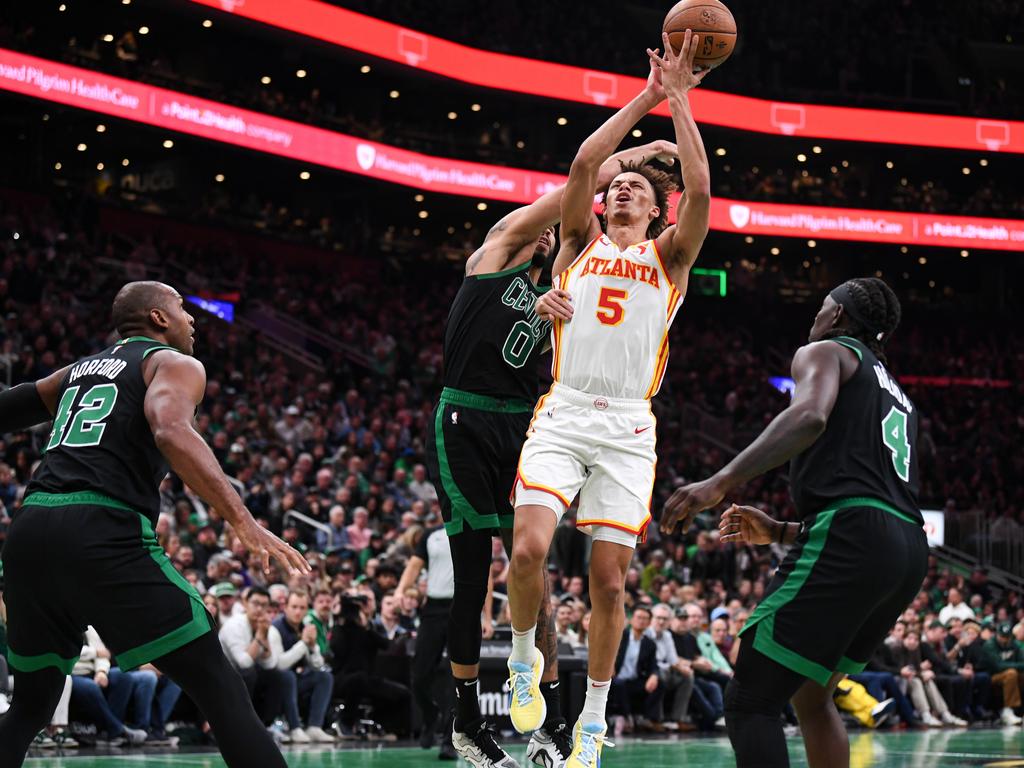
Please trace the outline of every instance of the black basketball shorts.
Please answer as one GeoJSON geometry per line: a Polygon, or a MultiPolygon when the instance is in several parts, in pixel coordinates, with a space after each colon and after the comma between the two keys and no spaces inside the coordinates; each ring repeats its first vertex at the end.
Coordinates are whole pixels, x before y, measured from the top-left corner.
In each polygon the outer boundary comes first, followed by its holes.
{"type": "Polygon", "coordinates": [[[844,499],[807,518],[805,530],[790,551],[766,590],[766,595],[742,630],[744,641],[778,663],[824,686],[835,671],[854,674],[862,671],[877,646],[919,590],[927,571],[928,545],[924,529],[905,514],[883,502],[869,498],[844,499]]]}
{"type": "Polygon", "coordinates": [[[447,533],[451,536],[462,532],[466,526],[474,530],[513,528],[513,509],[510,497],[515,481],[520,454],[532,416],[533,404],[522,401],[504,401],[445,387],[428,430],[427,451],[427,467],[438,494],[447,533]]]}
{"type": "Polygon", "coordinates": [[[197,591],[176,571],[155,537],[149,518],[126,505],[99,493],[83,492],[67,494],[31,493],[11,523],[2,557],[6,579],[4,597],[8,609],[9,661],[14,671],[29,672],[52,666],[69,675],[81,652],[85,627],[92,624],[124,670],[153,661],[216,628],[197,591]]]}

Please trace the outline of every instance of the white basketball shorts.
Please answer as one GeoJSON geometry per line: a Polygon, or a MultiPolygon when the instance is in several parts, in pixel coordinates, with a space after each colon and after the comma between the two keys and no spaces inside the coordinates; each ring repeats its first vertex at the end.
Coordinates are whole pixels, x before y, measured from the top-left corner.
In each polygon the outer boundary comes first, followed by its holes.
{"type": "Polygon", "coordinates": [[[608,398],[582,392],[557,383],[538,402],[521,454],[514,494],[515,506],[538,505],[551,508],[560,520],[578,494],[580,501],[576,526],[596,540],[604,540],[635,547],[639,536],[643,539],[651,517],[650,509],[656,466],[656,420],[651,411],[650,401],[608,398]]]}

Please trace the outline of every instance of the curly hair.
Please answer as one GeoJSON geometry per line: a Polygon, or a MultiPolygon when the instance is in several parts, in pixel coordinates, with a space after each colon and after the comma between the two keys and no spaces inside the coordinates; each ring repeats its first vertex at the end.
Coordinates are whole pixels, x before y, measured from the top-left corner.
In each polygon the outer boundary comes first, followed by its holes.
{"type": "MultiPolygon", "coordinates": [[[[651,239],[655,238],[668,227],[669,196],[678,188],[676,182],[670,175],[647,163],[631,162],[620,161],[620,174],[629,172],[636,173],[644,177],[651,185],[654,192],[655,204],[659,209],[659,216],[650,222],[647,231],[647,237],[651,239]]],[[[612,181],[600,193],[600,203],[606,206],[606,199],[612,181]]],[[[603,213],[599,216],[603,230],[607,230],[607,222],[606,217],[603,213]]]]}
{"type": "Polygon", "coordinates": [[[864,322],[854,319],[850,313],[846,313],[847,321],[845,328],[835,328],[824,335],[825,339],[843,336],[851,336],[862,341],[883,363],[887,363],[883,347],[900,323],[901,317],[901,305],[895,293],[883,280],[873,277],[852,279],[843,284],[847,287],[853,299],[856,311],[864,322]]]}

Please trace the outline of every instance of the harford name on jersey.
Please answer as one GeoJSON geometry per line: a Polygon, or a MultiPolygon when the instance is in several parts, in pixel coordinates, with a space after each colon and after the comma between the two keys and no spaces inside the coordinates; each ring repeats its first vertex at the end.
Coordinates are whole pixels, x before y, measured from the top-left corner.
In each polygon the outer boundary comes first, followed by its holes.
{"type": "Polygon", "coordinates": [[[103,376],[112,380],[118,376],[128,365],[127,361],[112,357],[91,360],[80,363],[73,368],[68,377],[68,384],[83,376],[94,375],[103,376]]]}
{"type": "Polygon", "coordinates": [[[511,282],[502,297],[502,302],[510,308],[523,312],[531,328],[532,333],[535,339],[540,339],[548,334],[551,326],[550,321],[543,320],[535,313],[536,296],[522,277],[518,277],[511,282]]]}
{"type": "Polygon", "coordinates": [[[901,404],[908,414],[913,412],[913,405],[909,399],[903,392],[898,385],[881,364],[875,364],[873,369],[881,388],[887,391],[901,404]]]}
{"type": "Polygon", "coordinates": [[[647,283],[656,288],[660,287],[659,273],[658,269],[652,266],[634,262],[621,256],[611,259],[592,256],[587,259],[581,272],[580,277],[591,275],[615,277],[636,280],[647,283]]]}

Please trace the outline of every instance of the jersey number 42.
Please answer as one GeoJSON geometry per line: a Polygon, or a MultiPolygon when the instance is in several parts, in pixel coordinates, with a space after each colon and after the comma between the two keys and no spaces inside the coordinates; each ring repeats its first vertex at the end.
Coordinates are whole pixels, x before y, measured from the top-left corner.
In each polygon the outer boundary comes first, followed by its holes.
{"type": "Polygon", "coordinates": [[[82,396],[75,410],[75,401],[80,390],[79,386],[69,387],[64,393],[60,401],[54,421],[52,431],[46,450],[53,449],[62,444],[67,447],[86,447],[95,446],[100,443],[106,426],[103,422],[112,412],[118,396],[118,387],[112,383],[94,385],[82,396]]]}

